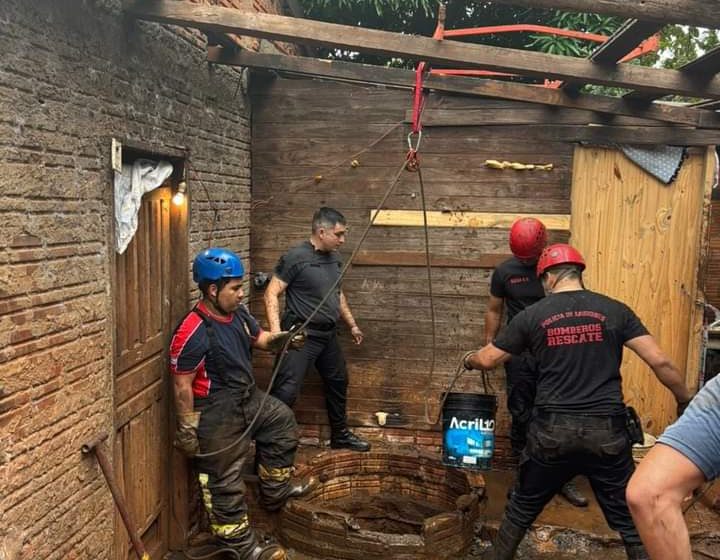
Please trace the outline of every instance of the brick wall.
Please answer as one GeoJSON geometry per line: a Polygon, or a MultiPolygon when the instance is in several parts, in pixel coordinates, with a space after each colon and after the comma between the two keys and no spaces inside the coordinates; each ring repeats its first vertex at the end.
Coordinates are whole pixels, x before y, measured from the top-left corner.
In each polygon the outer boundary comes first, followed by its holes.
{"type": "Polygon", "coordinates": [[[95,463],[81,458],[79,444],[102,430],[112,434],[112,343],[110,266],[112,255],[110,137],[137,142],[158,153],[187,148],[189,156],[190,224],[190,255],[206,245],[217,209],[214,244],[228,246],[248,256],[250,190],[249,113],[237,71],[206,65],[203,35],[148,23],[125,23],[116,0],[2,0],[0,8],[0,210],[0,560],[110,559],[113,539],[113,502],[95,463]],[[201,180],[213,201],[208,203],[201,180]]]}

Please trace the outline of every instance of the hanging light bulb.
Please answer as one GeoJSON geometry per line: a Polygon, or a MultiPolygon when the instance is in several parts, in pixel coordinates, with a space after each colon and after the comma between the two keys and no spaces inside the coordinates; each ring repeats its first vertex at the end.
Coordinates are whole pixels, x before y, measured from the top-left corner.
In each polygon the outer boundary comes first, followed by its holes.
{"type": "Polygon", "coordinates": [[[186,183],[185,181],[181,181],[178,185],[178,189],[176,193],[172,196],[172,202],[177,206],[181,206],[185,201],[186,183]]]}

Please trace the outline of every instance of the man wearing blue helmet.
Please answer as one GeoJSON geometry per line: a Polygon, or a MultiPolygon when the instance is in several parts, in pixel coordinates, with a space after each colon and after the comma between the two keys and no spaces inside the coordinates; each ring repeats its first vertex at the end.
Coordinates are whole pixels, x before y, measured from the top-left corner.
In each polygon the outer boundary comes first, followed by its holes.
{"type": "MultiPolygon", "coordinates": [[[[263,394],[256,387],[251,364],[251,350],[255,348],[277,352],[282,349],[292,335],[288,332],[270,333],[263,330],[242,302],[244,267],[239,257],[227,249],[211,248],[199,253],[193,262],[193,278],[202,293],[202,298],[184,318],[174,333],[170,347],[170,368],[173,380],[177,417],[176,446],[190,457],[195,457],[195,465],[213,532],[221,543],[230,547],[244,560],[282,560],[288,557],[281,545],[261,545],[249,524],[242,469],[249,455],[251,439],[255,440],[257,468],[261,503],[269,510],[278,510],[288,498],[304,495],[315,486],[314,480],[291,484],[290,477],[297,444],[297,426],[292,411],[278,399],[269,396],[261,408],[263,394]],[[246,437],[242,437],[254,418],[254,422],[246,437]]],[[[301,336],[293,336],[289,346],[300,347],[304,341],[301,336]]]]}

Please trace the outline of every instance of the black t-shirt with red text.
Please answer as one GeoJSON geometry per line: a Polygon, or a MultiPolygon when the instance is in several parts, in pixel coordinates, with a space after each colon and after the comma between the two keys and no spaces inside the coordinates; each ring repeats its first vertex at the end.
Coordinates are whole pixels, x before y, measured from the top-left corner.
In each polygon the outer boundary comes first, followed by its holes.
{"type": "Polygon", "coordinates": [[[493,272],[490,283],[490,295],[503,299],[506,307],[506,315],[508,324],[516,314],[527,307],[535,303],[544,297],[544,291],[540,282],[536,275],[535,265],[525,265],[514,256],[497,266],[493,272]]]}
{"type": "Polygon", "coordinates": [[[620,366],[625,342],[649,332],[628,305],[603,295],[586,290],[553,293],[518,314],[497,336],[493,344],[500,349],[514,355],[529,350],[536,360],[538,371],[536,407],[544,411],[595,414],[614,414],[624,411],[620,366]]]}

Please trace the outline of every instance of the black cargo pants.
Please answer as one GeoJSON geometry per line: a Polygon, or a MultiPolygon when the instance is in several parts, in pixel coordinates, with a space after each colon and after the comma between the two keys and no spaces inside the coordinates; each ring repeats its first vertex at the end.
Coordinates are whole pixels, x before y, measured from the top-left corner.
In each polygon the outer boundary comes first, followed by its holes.
{"type": "Polygon", "coordinates": [[[628,509],[625,497],[625,491],[628,481],[634,470],[630,441],[627,432],[624,414],[613,416],[594,416],[553,413],[535,413],[530,424],[527,444],[520,466],[517,486],[506,508],[506,518],[520,528],[528,529],[545,506],[564,484],[579,474],[587,476],[609,526],[619,532],[625,544],[638,546],[641,542],[628,509]]]}
{"type": "Polygon", "coordinates": [[[528,425],[532,414],[536,393],[537,373],[534,359],[528,353],[518,356],[513,356],[505,363],[506,381],[507,405],[512,420],[510,434],[511,448],[514,455],[519,456],[526,444],[528,425]]]}
{"type": "Polygon", "coordinates": [[[212,531],[218,536],[226,538],[237,538],[249,529],[247,513],[246,488],[242,477],[244,465],[254,460],[250,452],[251,439],[255,441],[255,460],[258,470],[261,502],[269,510],[279,509],[284,503],[288,490],[291,469],[298,443],[297,426],[293,413],[286,405],[272,397],[268,397],[247,437],[236,443],[259,409],[263,396],[261,391],[253,389],[249,395],[228,390],[219,391],[208,398],[196,403],[196,409],[202,411],[198,432],[201,454],[224,450],[216,455],[196,458],[195,465],[200,482],[205,507],[209,514],[212,531]]]}
{"type": "Polygon", "coordinates": [[[306,373],[311,366],[315,366],[323,382],[328,418],[333,433],[340,433],[347,428],[346,409],[348,378],[346,364],[336,330],[317,331],[310,328],[304,346],[300,349],[287,351],[270,393],[289,406],[293,406],[301,389],[306,373]]]}

